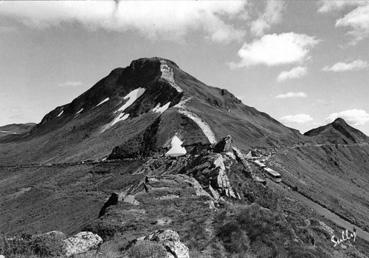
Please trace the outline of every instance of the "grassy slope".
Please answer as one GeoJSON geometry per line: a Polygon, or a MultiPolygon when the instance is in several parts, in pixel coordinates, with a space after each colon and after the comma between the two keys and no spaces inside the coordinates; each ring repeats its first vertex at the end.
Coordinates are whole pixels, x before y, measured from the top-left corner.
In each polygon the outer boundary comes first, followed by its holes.
{"type": "Polygon", "coordinates": [[[297,186],[300,191],[332,210],[356,224],[361,226],[369,232],[369,176],[368,172],[369,162],[369,146],[361,146],[327,145],[325,146],[303,146],[292,149],[289,149],[274,156],[271,162],[278,171],[280,171],[285,181],[290,185],[297,186]]]}
{"type": "Polygon", "coordinates": [[[94,164],[83,164],[72,166],[35,167],[25,168],[0,168],[0,194],[2,197],[0,201],[0,231],[5,232],[12,233],[24,231],[33,233],[39,231],[43,232],[53,230],[60,230],[70,234],[77,231],[84,225],[90,221],[96,219],[103,204],[112,191],[119,189],[133,182],[136,177],[128,175],[143,163],[139,161],[131,161],[129,162],[94,164]]]}

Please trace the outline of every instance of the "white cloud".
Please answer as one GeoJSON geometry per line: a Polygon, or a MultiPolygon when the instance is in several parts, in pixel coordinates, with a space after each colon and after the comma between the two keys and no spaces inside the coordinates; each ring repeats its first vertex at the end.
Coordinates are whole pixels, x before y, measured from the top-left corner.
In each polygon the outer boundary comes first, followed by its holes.
{"type": "Polygon", "coordinates": [[[359,41],[369,36],[369,0],[346,0],[348,1],[340,0],[320,0],[320,8],[317,10],[322,13],[326,13],[334,11],[340,11],[341,14],[348,6],[352,8],[342,17],[336,20],[336,27],[344,27],[349,28],[348,34],[353,36],[353,41],[352,39],[351,44],[355,44],[359,41]]]}
{"type": "Polygon", "coordinates": [[[280,82],[290,79],[293,79],[300,78],[306,75],[307,73],[307,68],[305,67],[297,66],[299,67],[295,67],[288,71],[284,71],[279,74],[277,78],[277,81],[280,82]]]}
{"type": "Polygon", "coordinates": [[[307,96],[307,94],[303,92],[288,92],[286,93],[277,95],[276,98],[280,99],[291,98],[306,98],[307,96]]]}
{"type": "Polygon", "coordinates": [[[290,33],[272,34],[265,35],[261,38],[249,43],[245,43],[238,52],[238,54],[241,59],[240,63],[230,63],[230,68],[236,68],[262,64],[265,65],[272,66],[302,62],[308,58],[310,51],[319,41],[313,37],[303,34],[298,34],[291,32],[290,33]]]}
{"type": "Polygon", "coordinates": [[[319,6],[318,12],[322,13],[326,13],[328,12],[341,10],[347,7],[354,6],[363,5],[367,2],[369,2],[366,0],[322,0],[318,2],[319,6]]]}
{"type": "Polygon", "coordinates": [[[369,67],[369,66],[368,62],[361,60],[356,60],[349,63],[339,62],[331,66],[325,66],[323,69],[323,71],[337,72],[352,71],[356,71],[365,69],[369,67]]]}
{"type": "Polygon", "coordinates": [[[332,122],[333,121],[337,118],[342,118],[348,122],[346,123],[348,123],[354,126],[358,126],[366,124],[369,120],[369,115],[365,110],[359,109],[350,109],[352,110],[347,110],[336,113],[333,113],[328,116],[327,119],[328,122],[332,122]]]}
{"type": "Polygon", "coordinates": [[[77,87],[83,85],[83,83],[79,81],[65,81],[67,82],[59,83],[58,86],[61,87],[77,87]]]}
{"type": "Polygon", "coordinates": [[[217,42],[226,42],[234,40],[240,40],[244,34],[244,30],[235,27],[230,23],[229,19],[243,19],[247,16],[246,7],[246,0],[217,1],[213,0],[207,1],[123,1],[104,0],[106,1],[0,1],[0,16],[6,16],[17,20],[28,26],[39,28],[44,28],[61,25],[67,23],[77,22],[91,29],[103,29],[115,31],[132,31],[137,32],[146,37],[153,39],[157,38],[171,40],[182,39],[189,31],[204,31],[205,37],[217,42]]]}
{"type": "Polygon", "coordinates": [[[279,0],[268,0],[266,4],[264,12],[257,19],[251,23],[251,32],[256,35],[259,36],[263,35],[265,30],[266,30],[270,29],[272,25],[280,22],[282,18],[282,13],[286,4],[283,1],[279,0]]]}
{"type": "Polygon", "coordinates": [[[310,115],[306,114],[298,114],[294,115],[289,115],[282,117],[281,116],[281,121],[282,120],[286,122],[293,123],[297,123],[301,124],[313,121],[313,119],[310,115]]]}
{"type": "Polygon", "coordinates": [[[336,23],[336,27],[350,27],[351,29],[348,33],[354,37],[354,39],[353,44],[369,36],[369,2],[366,2],[366,5],[360,6],[355,9],[347,14],[342,18],[337,20],[336,23]]]}

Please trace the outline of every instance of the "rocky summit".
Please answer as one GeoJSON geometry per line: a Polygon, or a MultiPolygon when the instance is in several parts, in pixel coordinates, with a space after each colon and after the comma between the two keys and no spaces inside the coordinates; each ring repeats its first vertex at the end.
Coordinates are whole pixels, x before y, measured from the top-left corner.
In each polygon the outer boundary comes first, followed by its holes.
{"type": "Polygon", "coordinates": [[[0,246],[0,254],[9,257],[171,257],[368,257],[369,251],[369,145],[367,136],[340,119],[328,125],[309,131],[305,135],[283,125],[268,115],[244,104],[227,90],[206,85],[183,70],[171,60],[156,57],[134,60],[128,67],[115,69],[85,92],[69,103],[58,107],[46,114],[40,123],[13,134],[9,133],[0,137],[0,230],[4,232],[0,246]]]}

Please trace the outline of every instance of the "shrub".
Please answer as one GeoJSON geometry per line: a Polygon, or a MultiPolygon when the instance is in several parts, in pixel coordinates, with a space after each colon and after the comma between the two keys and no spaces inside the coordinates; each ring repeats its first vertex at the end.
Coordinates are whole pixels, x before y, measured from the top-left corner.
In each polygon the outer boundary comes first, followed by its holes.
{"type": "Polygon", "coordinates": [[[263,257],[269,257],[277,254],[282,255],[279,257],[286,257],[287,253],[286,246],[293,241],[294,235],[287,222],[280,213],[261,207],[257,204],[253,204],[245,208],[237,211],[235,215],[227,218],[221,223],[224,224],[217,229],[217,236],[229,254],[237,254],[241,257],[245,257],[253,253],[258,256],[263,257]]]}
{"type": "Polygon", "coordinates": [[[167,253],[164,247],[160,244],[155,242],[149,241],[138,241],[134,246],[130,248],[128,252],[128,256],[132,258],[162,258],[167,256],[167,253]]]}
{"type": "Polygon", "coordinates": [[[278,217],[270,211],[266,211],[256,205],[251,205],[251,206],[243,210],[239,213],[237,217],[237,221],[243,229],[247,231],[247,235],[249,236],[251,240],[255,240],[258,237],[263,237],[273,233],[273,228],[278,221],[278,217]]]}
{"type": "Polygon", "coordinates": [[[45,235],[40,235],[42,236],[37,236],[32,240],[31,244],[31,248],[35,254],[39,255],[42,257],[53,257],[62,255],[64,252],[64,242],[60,239],[56,239],[52,237],[45,235]]]}
{"type": "Polygon", "coordinates": [[[22,254],[25,255],[32,255],[33,253],[31,249],[29,244],[31,240],[31,235],[27,234],[23,234],[10,238],[6,237],[6,235],[2,235],[1,238],[0,249],[0,253],[4,255],[6,257],[14,257],[14,255],[22,254]]]}
{"type": "Polygon", "coordinates": [[[2,236],[0,246],[0,253],[7,257],[31,257],[36,254],[39,257],[52,257],[59,256],[63,255],[64,251],[64,242],[60,239],[56,239],[50,236],[46,235],[33,236],[29,234],[24,234],[10,238],[5,237],[5,235],[2,236]]]}
{"type": "Polygon", "coordinates": [[[248,237],[244,231],[243,231],[238,223],[234,222],[230,222],[220,228],[218,232],[218,236],[221,240],[222,241],[224,246],[229,253],[233,253],[242,254],[246,252],[249,248],[250,241],[249,241],[248,237]]]}

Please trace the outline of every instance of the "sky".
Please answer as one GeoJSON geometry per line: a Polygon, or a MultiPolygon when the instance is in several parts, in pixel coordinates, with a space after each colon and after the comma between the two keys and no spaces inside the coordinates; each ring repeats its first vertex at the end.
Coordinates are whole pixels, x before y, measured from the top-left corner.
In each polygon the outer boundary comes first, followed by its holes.
{"type": "Polygon", "coordinates": [[[209,85],[227,89],[246,104],[267,113],[284,124],[304,132],[332,121],[338,117],[344,118],[348,123],[369,135],[369,0],[278,0],[154,1],[101,0],[97,1],[0,1],[0,126],[11,123],[40,122],[43,116],[57,106],[68,103],[89,88],[115,68],[128,66],[133,59],[157,56],[167,58],[175,62],[184,70],[209,85]]]}

